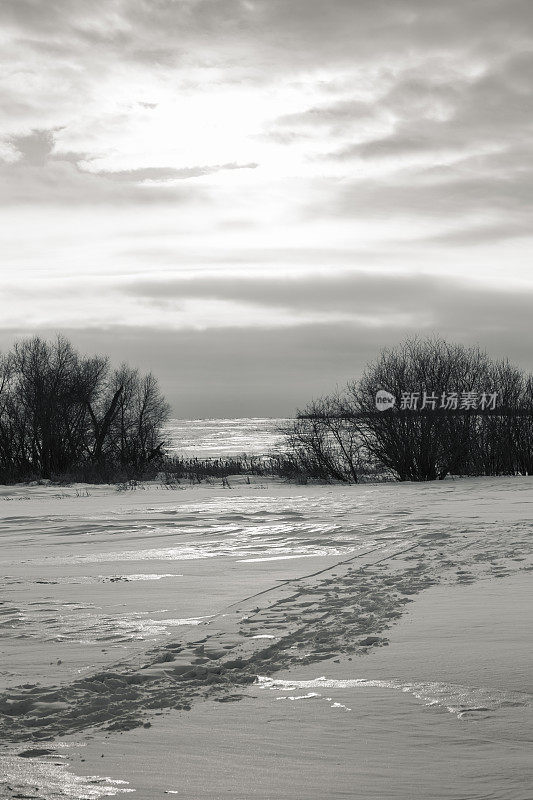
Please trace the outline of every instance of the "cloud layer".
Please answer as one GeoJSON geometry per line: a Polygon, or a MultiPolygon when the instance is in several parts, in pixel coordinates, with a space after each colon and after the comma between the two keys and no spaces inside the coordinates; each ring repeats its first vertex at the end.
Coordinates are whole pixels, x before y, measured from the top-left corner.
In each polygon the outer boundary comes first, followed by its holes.
{"type": "MultiPolygon", "coordinates": [[[[4,328],[7,339],[15,332],[72,328],[86,342],[105,342],[105,330],[144,331],[160,370],[161,337],[169,334],[198,352],[197,393],[173,397],[189,407],[206,395],[200,365],[224,331],[224,373],[246,386],[255,374],[251,359],[246,374],[238,334],[277,347],[285,335],[284,358],[302,363],[301,391],[287,389],[285,399],[268,401],[277,412],[327,380],[344,379],[348,361],[358,370],[360,357],[412,330],[435,330],[500,349],[505,342],[511,356],[523,358],[533,291],[531,270],[533,10],[528,0],[269,0],[63,0],[48,5],[27,0],[4,0],[0,12],[5,67],[0,89],[0,201],[5,222],[0,241],[3,257],[4,328]],[[320,370],[307,369],[300,338],[306,330],[316,352],[320,370]]],[[[281,360],[270,368],[271,381],[289,386],[281,360]]],[[[267,409],[258,394],[246,413],[267,409]]],[[[216,413],[217,391],[206,413],[216,413]]]]}

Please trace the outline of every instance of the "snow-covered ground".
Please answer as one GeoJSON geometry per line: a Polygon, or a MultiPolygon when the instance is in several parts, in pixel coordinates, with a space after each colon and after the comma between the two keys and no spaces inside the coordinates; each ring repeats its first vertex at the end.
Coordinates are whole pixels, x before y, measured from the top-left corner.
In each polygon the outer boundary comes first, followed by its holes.
{"type": "Polygon", "coordinates": [[[527,742],[531,737],[531,549],[533,478],[515,478],[352,486],[294,486],[270,481],[167,489],[155,484],[122,493],[110,487],[5,487],[0,490],[2,590],[0,600],[0,757],[5,797],[96,798],[134,791],[145,800],[170,794],[187,798],[425,798],[531,798],[527,769],[527,742]]]}

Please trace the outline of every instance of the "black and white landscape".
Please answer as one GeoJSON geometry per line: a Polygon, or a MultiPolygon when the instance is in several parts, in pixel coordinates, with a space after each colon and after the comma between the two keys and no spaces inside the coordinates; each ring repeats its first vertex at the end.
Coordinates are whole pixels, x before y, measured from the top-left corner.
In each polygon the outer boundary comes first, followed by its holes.
{"type": "Polygon", "coordinates": [[[130,794],[142,800],[174,796],[187,800],[528,800],[532,797],[531,742],[533,416],[532,139],[533,6],[524,0],[118,0],[3,0],[0,6],[2,65],[0,81],[0,253],[0,798],[89,800],[130,794]]]}

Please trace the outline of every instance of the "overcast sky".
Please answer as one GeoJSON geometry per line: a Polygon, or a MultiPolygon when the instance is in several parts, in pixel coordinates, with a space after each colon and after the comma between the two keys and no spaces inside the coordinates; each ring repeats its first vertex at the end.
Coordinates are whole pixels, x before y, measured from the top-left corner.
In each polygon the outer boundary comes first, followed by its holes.
{"type": "Polygon", "coordinates": [[[532,148],[533,5],[530,0],[88,0],[3,0],[0,5],[2,53],[0,168],[2,295],[0,346],[8,347],[16,336],[62,330],[85,352],[103,352],[156,372],[177,416],[288,415],[299,405],[357,375],[365,361],[410,333],[438,333],[462,343],[478,343],[533,369],[532,148]]]}

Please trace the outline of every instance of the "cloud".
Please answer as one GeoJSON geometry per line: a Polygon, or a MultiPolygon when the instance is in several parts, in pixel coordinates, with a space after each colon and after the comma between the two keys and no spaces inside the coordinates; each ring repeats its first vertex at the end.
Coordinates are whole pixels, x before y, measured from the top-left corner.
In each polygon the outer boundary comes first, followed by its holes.
{"type": "Polygon", "coordinates": [[[376,114],[376,104],[354,99],[349,99],[322,106],[314,106],[303,111],[285,115],[276,120],[276,125],[282,127],[291,129],[322,126],[335,127],[349,123],[356,123],[361,120],[373,118],[376,114]]]}
{"type": "Polygon", "coordinates": [[[19,205],[44,206],[64,205],[84,207],[101,204],[111,204],[121,206],[190,201],[193,195],[190,189],[184,190],[174,187],[153,186],[147,189],[80,171],[75,165],[66,161],[50,161],[43,168],[26,163],[15,163],[3,165],[0,169],[0,205],[15,207],[19,205]]]}
{"type": "Polygon", "coordinates": [[[255,163],[242,164],[232,163],[227,164],[204,166],[197,166],[178,169],[168,167],[148,167],[128,170],[106,171],[99,171],[93,174],[101,177],[105,177],[115,181],[132,182],[137,182],[154,181],[158,182],[171,180],[192,178],[215,173],[223,170],[254,169],[259,165],[255,163]]]}
{"type": "MultiPolygon", "coordinates": [[[[383,219],[383,231],[398,230],[394,222],[403,221],[405,234],[398,242],[400,248],[409,240],[420,244],[420,253],[425,243],[458,245],[461,241],[467,246],[504,241],[511,238],[526,238],[531,236],[531,214],[533,210],[533,173],[530,156],[525,155],[525,148],[521,147],[515,152],[509,149],[482,157],[476,156],[457,163],[405,168],[394,173],[363,179],[350,177],[335,185],[325,186],[321,197],[312,199],[305,212],[310,220],[320,215],[337,220],[383,219]]],[[[428,259],[436,257],[435,251],[427,252],[428,259]]]]}
{"type": "Polygon", "coordinates": [[[35,328],[47,327],[55,319],[61,327],[107,326],[135,320],[135,326],[157,326],[168,332],[191,329],[287,329],[309,325],[352,325],[371,337],[371,331],[384,331],[388,329],[449,330],[453,327],[469,336],[477,332],[483,335],[492,330],[526,326],[533,300],[533,290],[522,286],[502,292],[501,288],[484,286],[479,281],[412,274],[385,276],[354,272],[335,275],[325,273],[288,278],[283,276],[189,277],[130,280],[105,277],[72,277],[69,281],[49,278],[26,286],[4,280],[3,293],[7,303],[3,326],[13,326],[17,307],[25,307],[25,324],[35,328]]]}
{"type": "Polygon", "coordinates": [[[15,157],[0,164],[0,204],[14,206],[21,204],[42,205],[75,205],[86,206],[92,204],[151,204],[190,200],[194,193],[177,188],[157,185],[139,186],[146,181],[162,183],[171,179],[193,177],[225,169],[235,169],[255,166],[231,164],[214,167],[198,167],[187,170],[179,170],[152,168],[112,173],[90,172],[81,168],[80,163],[90,163],[85,153],[54,153],[56,130],[34,130],[26,135],[10,137],[9,142],[15,157]]]}
{"type": "Polygon", "coordinates": [[[408,70],[377,103],[377,109],[383,114],[388,113],[393,121],[393,131],[389,134],[343,147],[334,156],[343,159],[356,157],[369,158],[381,158],[443,151],[462,152],[473,145],[482,150],[484,146],[518,145],[529,141],[533,123],[529,109],[533,95],[533,87],[523,78],[533,67],[533,53],[521,53],[498,59],[494,65],[484,65],[480,75],[471,76],[446,67],[443,72],[433,74],[429,64],[429,77],[422,74],[422,70],[408,70]]]}
{"type": "MultiPolygon", "coordinates": [[[[531,70],[533,66],[533,16],[530,0],[219,0],[63,0],[46,4],[28,0],[5,0],[0,6],[5,62],[0,101],[6,112],[0,125],[0,201],[5,222],[0,241],[5,265],[22,287],[8,305],[11,324],[44,326],[63,321],[99,341],[96,329],[119,321],[149,332],[144,355],[179,330],[181,346],[195,350],[215,372],[222,341],[229,352],[219,368],[247,390],[230,358],[241,359],[253,384],[253,350],[261,353],[266,373],[296,399],[297,363],[302,362],[302,396],[347,373],[350,361],[418,326],[508,346],[523,356],[529,330],[532,188],[531,70]],[[39,279],[46,273],[58,297],[55,305],[39,279]],[[476,289],[451,277],[462,272],[477,280],[476,289]],[[523,292],[508,291],[511,280],[526,286],[523,292]],[[70,276],[69,293],[57,276],[70,276]]],[[[202,403],[208,381],[182,352],[192,400],[194,375],[202,403]]],[[[118,340],[128,352],[137,336],[130,327],[118,340]]],[[[265,380],[261,387],[273,407],[279,408],[265,380]]],[[[112,332],[100,341],[115,348],[112,332]]],[[[256,391],[257,409],[266,407],[256,391]]]]}
{"type": "Polygon", "coordinates": [[[23,161],[30,165],[40,167],[44,166],[54,147],[54,135],[52,130],[36,130],[26,135],[13,137],[10,143],[19,153],[23,161]]]}
{"type": "Polygon", "coordinates": [[[323,274],[319,275],[287,278],[273,276],[267,277],[210,278],[142,280],[120,283],[118,290],[134,296],[146,304],[157,304],[162,300],[207,299],[287,309],[302,313],[320,310],[341,315],[352,315],[355,320],[372,319],[383,328],[399,319],[411,319],[413,326],[445,328],[453,320],[464,329],[471,323],[476,330],[501,324],[508,326],[525,321],[529,314],[533,300],[533,288],[526,293],[523,289],[504,292],[499,289],[485,287],[478,282],[416,274],[398,275],[374,275],[366,273],[323,274]],[[481,311],[476,314],[473,309],[478,305],[481,311]]]}
{"type": "Polygon", "coordinates": [[[471,246],[493,242],[499,242],[510,239],[529,238],[533,237],[530,221],[530,214],[526,211],[520,219],[502,223],[496,220],[489,224],[456,229],[432,237],[428,237],[427,241],[439,244],[458,247],[471,246]]]}

